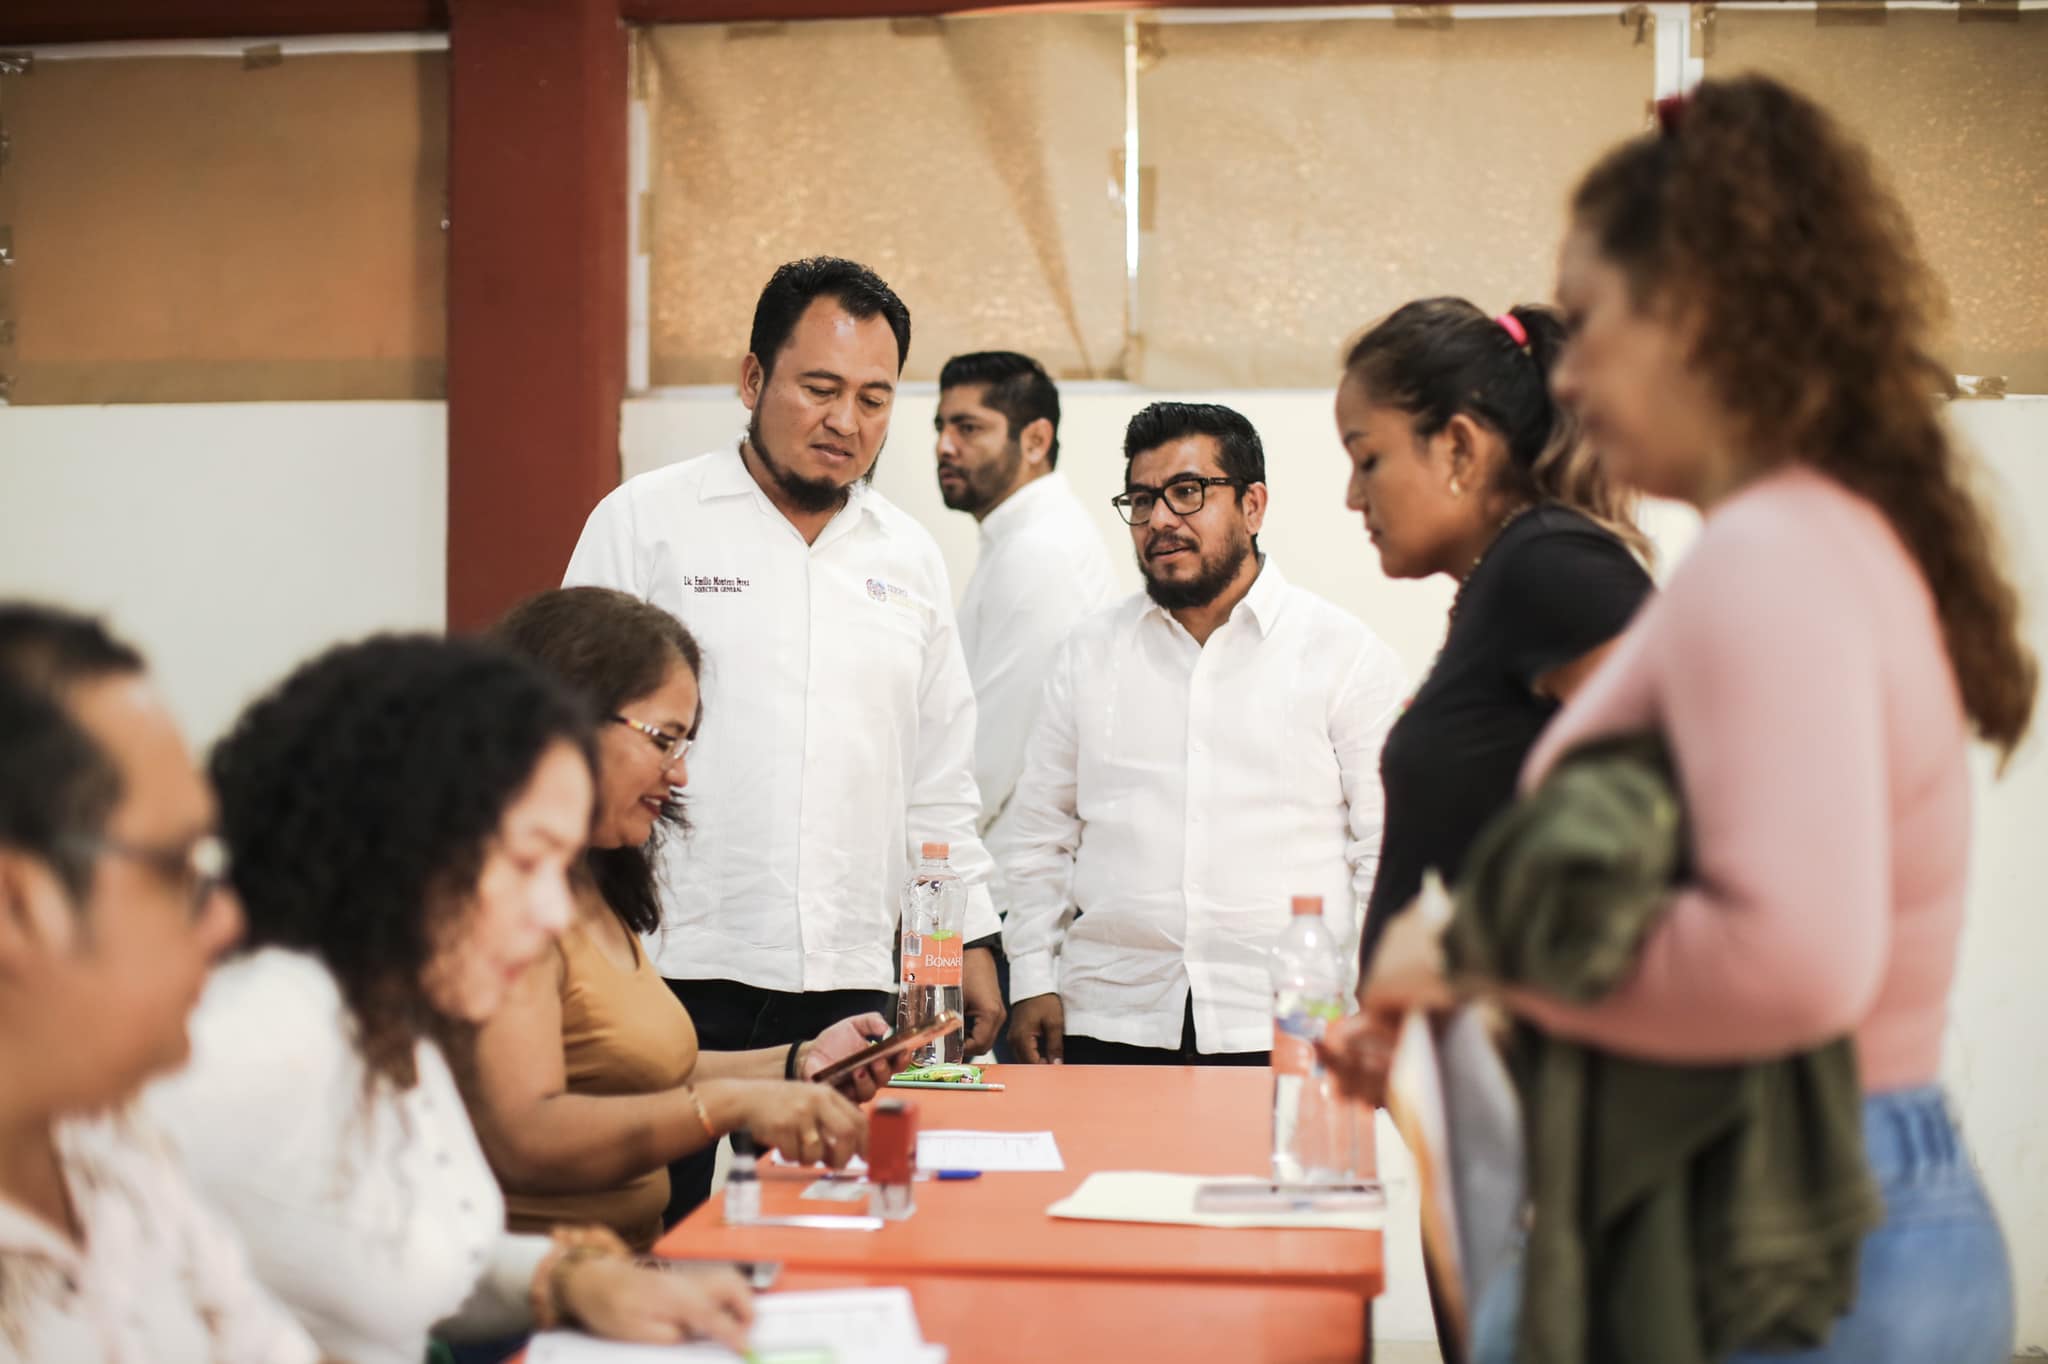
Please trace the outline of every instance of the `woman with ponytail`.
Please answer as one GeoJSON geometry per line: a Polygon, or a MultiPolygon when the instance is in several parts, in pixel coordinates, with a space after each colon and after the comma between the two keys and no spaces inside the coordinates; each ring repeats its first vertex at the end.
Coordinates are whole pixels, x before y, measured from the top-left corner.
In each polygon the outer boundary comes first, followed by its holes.
{"type": "Polygon", "coordinates": [[[1562,323],[1549,309],[1523,305],[1495,319],[1462,298],[1412,301],[1373,326],[1351,346],[1336,401],[1337,426],[1352,469],[1346,505],[1360,513],[1389,577],[1448,575],[1459,582],[1443,650],[1384,745],[1381,762],[1387,813],[1380,860],[1361,941],[1362,968],[1389,918],[1413,900],[1431,869],[1453,881],[1479,829],[1513,799],[1517,775],[1539,733],[1628,622],[1650,590],[1646,541],[1633,522],[1633,501],[1616,489],[1550,392],[1550,374],[1563,340],[1562,323]]]}
{"type": "MultiPolygon", "coordinates": [[[[1361,514],[1388,577],[1423,578],[1442,573],[1459,583],[1441,653],[1383,745],[1381,762],[1386,814],[1380,860],[1360,939],[1361,980],[1388,922],[1417,896],[1429,871],[1454,881],[1479,831],[1513,801],[1518,773],[1542,729],[1601,658],[1652,589],[1642,562],[1650,548],[1633,521],[1633,501],[1612,485],[1549,388],[1564,329],[1553,311],[1525,305],[1494,318],[1466,300],[1445,297],[1409,302],[1370,328],[1350,346],[1336,400],[1336,425],[1351,468],[1346,505],[1361,514]]],[[[1332,1027],[1324,1057],[1348,1087],[1377,1103],[1383,1096],[1399,1017],[1363,1012],[1332,1027]]],[[[1433,1262],[1425,1262],[1445,1359],[1459,1361],[1461,1333],[1450,1317],[1433,1262]]]]}
{"type": "MultiPolygon", "coordinates": [[[[1755,75],[1701,84],[1695,95],[1660,107],[1660,129],[1619,146],[1591,170],[1576,190],[1557,291],[1572,334],[1553,383],[1619,476],[1643,492],[1690,501],[1706,518],[1693,552],[1536,746],[1522,784],[1535,787],[1572,751],[1605,738],[1655,733],[1668,748],[1690,828],[1688,864],[1614,988],[1586,1003],[1523,986],[1499,995],[1537,1033],[1595,1052],[1710,1074],[1799,1057],[1853,1038],[1862,1154],[1882,1201],[1882,1221],[1852,1245],[1844,1312],[1788,1350],[1745,1335],[1705,1354],[1744,1363],[2002,1364],[2013,1345],[2014,1301],[2008,1250],[1938,1081],[1971,859],[1971,737],[2009,756],[2030,726],[2038,668],[2019,631],[2019,601],[1939,406],[1949,376],[1931,355],[1940,297],[1905,214],[1862,147],[1810,99],[1755,75]]],[[[1407,914],[1387,930],[1365,1002],[1375,1012],[1441,1006],[1451,997],[1432,928],[1407,914]]],[[[1485,1288],[1474,1329],[1480,1361],[1540,1358],[1525,1327],[1551,1306],[1505,1270],[1485,1288]]],[[[1592,1301],[1615,1301],[1624,1267],[1608,1264],[1584,1285],[1592,1301]]],[[[1774,1227],[1780,1239],[1833,1234],[1812,1220],[1774,1227]]],[[[1806,1170],[1780,1169],[1781,1187],[1801,1188],[1806,1170]]],[[[1529,1245],[1548,1236],[1539,1201],[1529,1245]]]]}

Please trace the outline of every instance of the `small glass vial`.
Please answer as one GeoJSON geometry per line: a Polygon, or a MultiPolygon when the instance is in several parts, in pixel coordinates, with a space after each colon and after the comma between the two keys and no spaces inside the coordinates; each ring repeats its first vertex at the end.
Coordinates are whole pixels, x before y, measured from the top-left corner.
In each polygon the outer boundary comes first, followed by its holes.
{"type": "Polygon", "coordinates": [[[733,1158],[724,1191],[724,1222],[729,1225],[745,1225],[758,1222],[761,1215],[761,1190],[754,1147],[750,1138],[737,1134],[733,1138],[733,1158]]]}

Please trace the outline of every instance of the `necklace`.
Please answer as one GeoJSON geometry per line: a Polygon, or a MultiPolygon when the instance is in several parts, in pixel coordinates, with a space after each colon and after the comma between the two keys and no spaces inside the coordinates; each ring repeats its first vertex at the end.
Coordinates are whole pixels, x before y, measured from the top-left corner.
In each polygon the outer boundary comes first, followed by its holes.
{"type": "Polygon", "coordinates": [[[1457,619],[1466,588],[1475,576],[1479,568],[1510,526],[1525,514],[1535,509],[1537,503],[1526,503],[1505,514],[1499,523],[1494,534],[1473,561],[1460,581],[1449,610],[1449,621],[1453,622],[1457,619]]]}

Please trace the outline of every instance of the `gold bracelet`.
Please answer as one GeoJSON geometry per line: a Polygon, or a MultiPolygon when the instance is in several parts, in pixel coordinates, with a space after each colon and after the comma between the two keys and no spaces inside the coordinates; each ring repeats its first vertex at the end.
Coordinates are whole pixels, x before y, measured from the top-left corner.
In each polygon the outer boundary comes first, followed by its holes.
{"type": "Polygon", "coordinates": [[[716,1143],[722,1136],[712,1121],[702,1098],[693,1086],[684,1085],[684,1088],[692,1103],[701,1125],[709,1141],[716,1143]]]}
{"type": "Polygon", "coordinates": [[[632,1260],[631,1250],[615,1232],[605,1226],[557,1226],[551,1231],[552,1245],[537,1266],[530,1282],[529,1301],[536,1330],[554,1330],[571,1319],[563,1299],[563,1287],[568,1273],[580,1264],[593,1259],[632,1260]]]}

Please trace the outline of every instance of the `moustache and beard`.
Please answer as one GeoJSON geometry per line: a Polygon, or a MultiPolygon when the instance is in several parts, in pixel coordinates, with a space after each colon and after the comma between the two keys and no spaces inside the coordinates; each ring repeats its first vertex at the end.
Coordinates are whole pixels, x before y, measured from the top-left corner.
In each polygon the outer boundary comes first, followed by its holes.
{"type": "Polygon", "coordinates": [[[1001,456],[977,468],[964,464],[953,466],[961,480],[959,486],[950,488],[941,480],[941,498],[950,510],[967,512],[979,516],[1014,489],[1023,461],[1021,442],[1011,441],[1001,456]]]}
{"type": "Polygon", "coordinates": [[[1237,526],[1228,541],[1209,554],[1201,556],[1197,572],[1192,578],[1163,580],[1154,576],[1151,558],[1152,551],[1175,545],[1199,554],[1196,541],[1175,532],[1162,532],[1147,542],[1144,553],[1139,556],[1139,568],[1145,580],[1147,594],[1157,605],[1169,611],[1204,607],[1216,600],[1235,578],[1253,551],[1252,539],[1242,526],[1237,526]]]}
{"type": "MultiPolygon", "coordinates": [[[[848,488],[827,478],[807,478],[797,473],[774,454],[763,440],[759,409],[751,414],[745,438],[763,468],[792,507],[802,513],[819,513],[835,509],[846,502],[848,488]]],[[[859,481],[871,481],[879,462],[878,458],[859,481]]]]}

